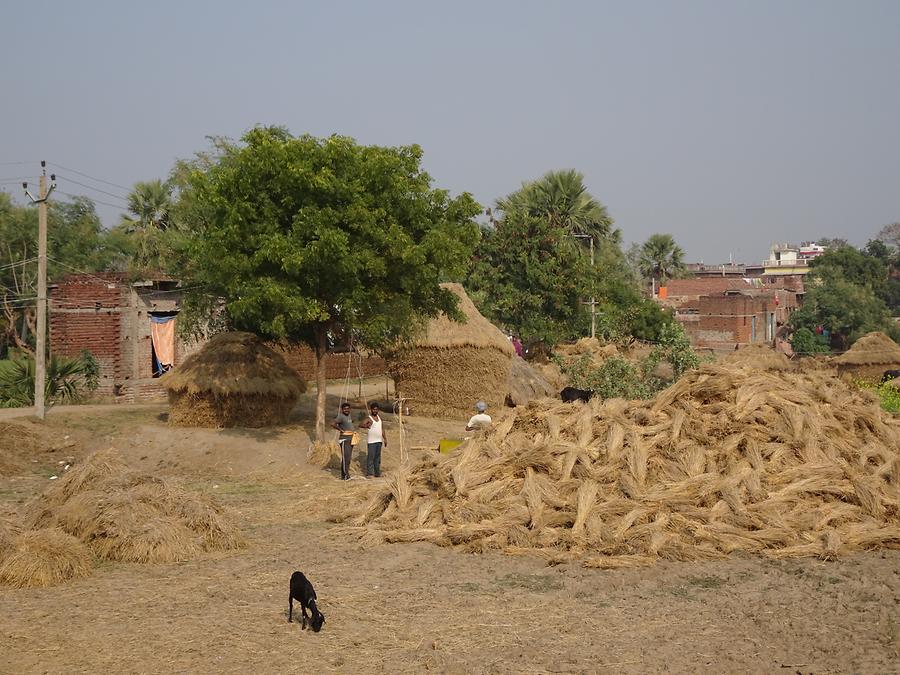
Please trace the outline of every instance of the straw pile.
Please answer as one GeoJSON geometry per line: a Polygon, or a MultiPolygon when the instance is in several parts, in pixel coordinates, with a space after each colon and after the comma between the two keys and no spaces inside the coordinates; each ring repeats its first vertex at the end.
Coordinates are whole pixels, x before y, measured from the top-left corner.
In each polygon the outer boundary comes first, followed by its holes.
{"type": "Polygon", "coordinates": [[[341,516],[366,543],[424,541],[478,552],[496,548],[510,553],[535,552],[552,562],[581,559],[585,566],[606,568],[650,564],[657,559],[694,560],[722,557],[736,550],[776,556],[834,556],[863,548],[900,547],[900,421],[882,412],[874,402],[826,371],[797,372],[782,355],[744,349],[732,357],[690,372],[650,401],[609,400],[570,405],[545,401],[509,411],[492,429],[464,444],[450,457],[430,457],[398,473],[362,510],[341,516]]]}
{"type": "Polygon", "coordinates": [[[586,355],[590,356],[593,368],[599,368],[607,359],[621,355],[615,344],[605,344],[596,338],[585,337],[578,340],[574,343],[568,344],[560,344],[555,346],[553,351],[560,356],[570,361],[586,355]]]}
{"type": "Polygon", "coordinates": [[[514,348],[502,332],[478,312],[460,284],[449,283],[441,285],[459,297],[459,309],[466,319],[465,323],[456,322],[443,315],[430,321],[423,336],[410,347],[388,358],[388,371],[395,381],[396,390],[410,399],[409,405],[416,415],[447,417],[468,417],[475,403],[480,400],[486,401],[490,409],[497,409],[504,404],[514,348]]]}
{"type": "Polygon", "coordinates": [[[880,380],[885,370],[900,369],[900,346],[883,332],[872,332],[858,339],[848,351],[834,359],[840,373],[859,378],[880,380]]]}
{"type": "Polygon", "coordinates": [[[89,550],[80,540],[57,528],[49,528],[23,532],[13,543],[10,550],[3,556],[0,565],[0,582],[17,588],[32,587],[44,587],[58,584],[69,579],[88,576],[91,572],[92,558],[89,550]]]}
{"type": "Polygon", "coordinates": [[[546,379],[540,370],[520,358],[513,358],[511,364],[510,374],[507,384],[508,393],[506,399],[506,404],[512,407],[524,405],[534,399],[550,397],[555,397],[558,390],[546,379]]]}
{"type": "Polygon", "coordinates": [[[55,483],[27,508],[24,521],[29,528],[57,527],[87,544],[97,556],[110,560],[148,563],[181,561],[192,558],[204,551],[233,549],[242,545],[241,537],[217,503],[207,496],[190,492],[159,478],[128,471],[119,455],[112,450],[95,454],[68,472],[64,478],[55,483]]]}
{"type": "Polygon", "coordinates": [[[249,333],[233,332],[216,335],[198,351],[188,357],[183,364],[163,377],[161,381],[169,393],[170,408],[169,423],[175,426],[226,427],[261,427],[284,423],[305,388],[305,383],[294,370],[288,367],[282,356],[267,346],[256,336],[249,333]]]}

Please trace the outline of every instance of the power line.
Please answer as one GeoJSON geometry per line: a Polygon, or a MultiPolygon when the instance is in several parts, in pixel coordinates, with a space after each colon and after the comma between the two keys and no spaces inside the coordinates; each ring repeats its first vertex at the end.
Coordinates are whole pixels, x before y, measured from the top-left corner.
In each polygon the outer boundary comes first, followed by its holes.
{"type": "Polygon", "coordinates": [[[129,192],[133,189],[107,180],[97,178],[80,171],[65,167],[59,164],[51,162],[51,165],[63,170],[68,171],[89,179],[128,191],[129,192]]]}
{"type": "Polygon", "coordinates": [[[80,198],[87,199],[97,204],[101,204],[122,210],[124,210],[126,207],[97,199],[93,197],[85,195],[79,195],[65,192],[60,190],[58,193],[76,199],[80,198]]]}
{"type": "Polygon", "coordinates": [[[33,258],[26,259],[21,261],[10,263],[4,265],[0,265],[0,270],[27,264],[33,262],[37,261],[37,257],[31,257],[33,258]]]}
{"type": "Polygon", "coordinates": [[[8,166],[19,165],[34,164],[38,162],[31,160],[27,160],[25,161],[12,161],[0,162],[0,166],[8,166]]]}
{"type": "Polygon", "coordinates": [[[85,188],[91,190],[122,200],[127,206],[127,198],[123,197],[120,195],[83,183],[71,178],[57,174],[57,178],[70,182],[85,188]]]}

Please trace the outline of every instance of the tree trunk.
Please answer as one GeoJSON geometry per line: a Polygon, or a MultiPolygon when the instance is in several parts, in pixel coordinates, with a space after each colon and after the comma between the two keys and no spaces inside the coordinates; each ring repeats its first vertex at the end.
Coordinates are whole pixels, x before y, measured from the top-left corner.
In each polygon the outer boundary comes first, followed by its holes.
{"type": "Polygon", "coordinates": [[[326,365],[327,343],[327,331],[325,325],[315,328],[316,382],[317,395],[316,400],[316,442],[325,442],[326,424],[326,365]]]}

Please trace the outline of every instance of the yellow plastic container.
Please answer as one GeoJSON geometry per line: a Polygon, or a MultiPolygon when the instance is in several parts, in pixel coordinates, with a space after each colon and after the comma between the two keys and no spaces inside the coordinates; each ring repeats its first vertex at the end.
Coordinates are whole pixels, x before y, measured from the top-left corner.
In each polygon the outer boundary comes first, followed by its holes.
{"type": "Polygon", "coordinates": [[[439,449],[440,453],[444,454],[449,453],[464,441],[457,439],[441,439],[439,442],[439,449]]]}

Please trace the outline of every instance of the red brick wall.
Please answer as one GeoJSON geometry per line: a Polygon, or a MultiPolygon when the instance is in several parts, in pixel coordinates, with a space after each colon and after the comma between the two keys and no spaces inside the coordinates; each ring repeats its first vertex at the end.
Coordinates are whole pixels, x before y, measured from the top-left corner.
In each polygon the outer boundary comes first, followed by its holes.
{"type": "Polygon", "coordinates": [[[129,290],[123,275],[117,273],[92,276],[70,275],[51,287],[49,321],[51,354],[66,357],[77,357],[83,349],[90,351],[97,360],[100,367],[100,378],[99,394],[112,394],[114,382],[122,376],[124,366],[121,346],[122,324],[121,305],[129,290]]]}

